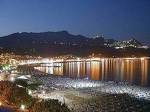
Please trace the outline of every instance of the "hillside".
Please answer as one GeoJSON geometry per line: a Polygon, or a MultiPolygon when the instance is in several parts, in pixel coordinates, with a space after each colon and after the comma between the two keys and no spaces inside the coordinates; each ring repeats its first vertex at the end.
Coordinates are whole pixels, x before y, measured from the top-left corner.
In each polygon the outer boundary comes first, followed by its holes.
{"type": "Polygon", "coordinates": [[[149,55],[149,49],[142,49],[143,44],[134,39],[129,40],[125,41],[119,41],[112,39],[105,39],[102,37],[90,38],[80,35],[73,35],[69,33],[66,31],[60,31],[58,32],[45,32],[35,33],[29,32],[31,33],[26,32],[10,34],[10,35],[2,37],[0,37],[0,51],[3,52],[13,52],[19,54],[39,55],[47,55],[45,56],[54,55],[62,55],[71,54],[84,56],[89,55],[93,53],[102,55],[107,56],[115,56],[119,55],[124,56],[128,54],[133,55],[143,55],[149,55]],[[115,48],[124,48],[122,49],[117,49],[115,48]]]}

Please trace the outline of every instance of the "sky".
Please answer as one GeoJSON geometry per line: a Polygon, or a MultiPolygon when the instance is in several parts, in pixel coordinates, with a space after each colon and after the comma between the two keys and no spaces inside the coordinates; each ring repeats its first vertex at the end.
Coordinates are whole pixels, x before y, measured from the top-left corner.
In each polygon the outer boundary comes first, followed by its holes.
{"type": "Polygon", "coordinates": [[[134,37],[139,40],[143,42],[150,42],[150,0],[0,0],[0,36],[2,36],[17,32],[36,32],[57,31],[66,30],[73,34],[79,34],[90,37],[103,34],[107,38],[113,38],[119,40],[125,40],[131,38],[129,37],[134,37]]]}

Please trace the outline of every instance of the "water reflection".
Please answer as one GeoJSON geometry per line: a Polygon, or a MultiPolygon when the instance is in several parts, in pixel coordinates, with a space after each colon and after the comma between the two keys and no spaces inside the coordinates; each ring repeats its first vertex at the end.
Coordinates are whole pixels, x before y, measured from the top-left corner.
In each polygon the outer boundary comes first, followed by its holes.
{"type": "Polygon", "coordinates": [[[139,85],[146,86],[148,85],[148,74],[150,74],[150,72],[148,71],[150,60],[146,59],[142,60],[144,59],[103,59],[105,60],[98,61],[80,62],[72,62],[58,63],[54,63],[54,65],[52,66],[41,65],[40,67],[34,67],[39,70],[47,73],[50,74],[65,76],[76,78],[88,78],[92,80],[96,80],[113,81],[127,81],[131,83],[139,85]]]}

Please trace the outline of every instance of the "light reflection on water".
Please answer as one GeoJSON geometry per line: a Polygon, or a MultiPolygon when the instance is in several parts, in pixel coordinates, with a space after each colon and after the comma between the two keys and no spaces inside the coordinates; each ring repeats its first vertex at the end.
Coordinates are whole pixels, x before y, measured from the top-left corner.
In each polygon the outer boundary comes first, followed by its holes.
{"type": "Polygon", "coordinates": [[[126,81],[133,84],[144,86],[150,86],[150,77],[149,79],[150,72],[150,68],[149,70],[150,64],[150,60],[146,59],[142,60],[140,59],[105,59],[101,61],[79,62],[70,62],[60,63],[56,63],[50,66],[45,65],[41,65],[41,67],[34,67],[37,69],[43,72],[45,72],[49,74],[71,77],[76,78],[87,78],[87,77],[92,80],[114,81],[126,81]]]}

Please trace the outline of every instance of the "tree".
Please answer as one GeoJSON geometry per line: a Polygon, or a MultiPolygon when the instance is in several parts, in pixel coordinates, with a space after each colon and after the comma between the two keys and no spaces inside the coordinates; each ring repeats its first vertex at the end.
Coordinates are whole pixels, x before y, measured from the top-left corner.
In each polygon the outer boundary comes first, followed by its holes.
{"type": "Polygon", "coordinates": [[[36,102],[32,107],[30,111],[31,112],[70,112],[70,111],[65,104],[61,104],[58,100],[43,100],[39,102],[36,102]]]}

